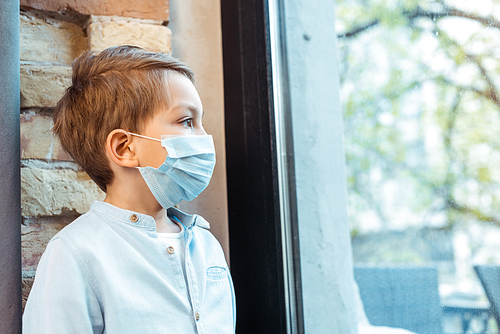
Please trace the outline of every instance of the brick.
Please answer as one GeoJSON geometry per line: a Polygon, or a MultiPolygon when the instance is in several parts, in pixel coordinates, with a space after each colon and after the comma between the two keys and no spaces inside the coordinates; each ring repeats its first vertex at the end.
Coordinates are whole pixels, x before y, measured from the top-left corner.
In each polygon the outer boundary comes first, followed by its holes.
{"type": "Polygon", "coordinates": [[[51,131],[53,124],[52,117],[50,116],[35,115],[29,114],[21,114],[20,118],[21,144],[21,159],[34,159],[55,160],[72,161],[72,158],[63,149],[59,140],[51,131]]]}
{"type": "Polygon", "coordinates": [[[20,47],[21,61],[51,62],[61,64],[71,65],[72,61],[87,48],[87,41],[84,30],[81,25],[49,17],[45,17],[38,13],[30,12],[21,12],[20,19],[20,47]]]}
{"type": "Polygon", "coordinates": [[[167,21],[169,18],[169,2],[166,0],[150,0],[146,1],[138,0],[115,0],[111,1],[105,0],[20,0],[21,7],[60,12],[60,13],[69,12],[72,10],[82,14],[95,15],[113,15],[167,21]]]}
{"type": "Polygon", "coordinates": [[[21,108],[38,107],[54,107],[65,92],[65,89],[71,85],[71,67],[67,66],[43,66],[21,65],[20,77],[21,89],[21,108]]]}
{"type": "Polygon", "coordinates": [[[87,211],[94,200],[103,200],[105,195],[98,187],[88,176],[85,172],[68,169],[59,169],[55,170],[34,168],[21,168],[21,194],[22,216],[26,217],[51,216],[72,212],[81,214],[87,211]]]}
{"type": "Polygon", "coordinates": [[[22,312],[24,312],[25,306],[30,292],[34,282],[34,277],[23,277],[22,282],[22,312]]]}
{"type": "Polygon", "coordinates": [[[113,46],[127,44],[139,46],[151,51],[169,53],[171,52],[171,33],[170,29],[162,25],[141,22],[137,20],[128,20],[123,18],[111,17],[104,17],[92,16],[91,20],[88,26],[87,32],[89,45],[89,50],[101,51],[108,47],[113,46]]]}
{"type": "Polygon", "coordinates": [[[25,219],[21,227],[21,238],[22,242],[21,246],[22,270],[25,271],[32,271],[36,269],[40,259],[48,243],[53,236],[73,220],[78,217],[74,215],[47,217],[32,219],[25,219]]]}

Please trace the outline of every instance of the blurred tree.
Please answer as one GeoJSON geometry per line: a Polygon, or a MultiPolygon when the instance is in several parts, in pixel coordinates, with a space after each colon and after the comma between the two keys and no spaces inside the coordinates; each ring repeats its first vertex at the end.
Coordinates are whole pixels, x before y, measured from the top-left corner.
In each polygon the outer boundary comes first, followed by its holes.
{"type": "Polygon", "coordinates": [[[500,224],[500,151],[498,131],[500,127],[500,98],[497,87],[500,83],[500,4],[486,0],[469,1],[381,0],[337,0],[337,26],[341,64],[340,70],[347,154],[350,211],[354,231],[411,226],[427,226],[450,227],[457,222],[482,221],[500,224]]]}

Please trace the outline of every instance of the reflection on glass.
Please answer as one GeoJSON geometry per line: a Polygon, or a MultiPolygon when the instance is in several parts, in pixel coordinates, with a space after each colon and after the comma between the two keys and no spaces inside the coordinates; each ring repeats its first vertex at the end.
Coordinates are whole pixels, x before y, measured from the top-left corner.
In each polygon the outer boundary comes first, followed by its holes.
{"type": "Polygon", "coordinates": [[[445,0],[439,1],[409,0],[337,0],[336,21],[339,40],[341,91],[343,101],[349,192],[349,206],[354,258],[354,262],[380,266],[384,264],[407,264],[436,267],[438,272],[440,301],[444,308],[442,323],[443,333],[459,333],[468,330],[498,332],[494,317],[488,314],[489,303],[473,267],[478,264],[500,265],[500,3],[489,0],[445,0]],[[467,310],[475,310],[472,321],[465,321],[467,310]]]}

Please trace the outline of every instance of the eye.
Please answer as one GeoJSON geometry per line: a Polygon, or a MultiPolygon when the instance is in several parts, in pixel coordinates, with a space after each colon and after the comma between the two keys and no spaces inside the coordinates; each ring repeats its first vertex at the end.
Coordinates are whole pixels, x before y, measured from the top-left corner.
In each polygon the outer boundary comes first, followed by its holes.
{"type": "Polygon", "coordinates": [[[186,127],[187,127],[191,128],[193,125],[193,120],[192,118],[188,118],[183,120],[179,123],[182,125],[186,127]]]}

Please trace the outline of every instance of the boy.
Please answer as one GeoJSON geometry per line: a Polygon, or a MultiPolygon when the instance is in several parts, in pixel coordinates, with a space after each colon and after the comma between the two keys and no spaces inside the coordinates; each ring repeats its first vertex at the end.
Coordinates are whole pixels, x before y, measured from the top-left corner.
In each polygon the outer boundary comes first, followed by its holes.
{"type": "Polygon", "coordinates": [[[206,134],[202,124],[202,105],[194,84],[193,72],[184,64],[168,55],[151,53],[133,46],[121,46],[106,49],[96,56],[88,51],[74,60],[72,83],[54,111],[54,131],[59,137],[64,148],[106,194],[104,202],[94,202],[89,211],[59,232],[49,243],[38,267],[35,281],[26,305],[23,320],[23,333],[234,333],[235,319],[235,302],[232,281],[221,247],[208,230],[209,224],[200,216],[186,214],[173,207],[182,200],[192,200],[208,186],[215,163],[215,153],[212,137],[206,134]]]}

